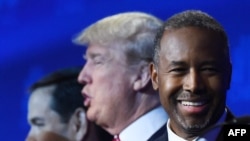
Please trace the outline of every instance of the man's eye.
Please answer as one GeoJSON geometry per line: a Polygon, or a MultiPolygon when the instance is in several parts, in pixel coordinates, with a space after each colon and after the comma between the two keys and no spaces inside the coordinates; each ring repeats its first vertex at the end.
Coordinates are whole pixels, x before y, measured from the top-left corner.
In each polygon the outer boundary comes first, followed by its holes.
{"type": "Polygon", "coordinates": [[[46,124],[45,123],[43,120],[37,119],[35,119],[31,121],[31,124],[35,126],[42,127],[46,124]]]}
{"type": "Polygon", "coordinates": [[[92,63],[97,64],[101,64],[103,62],[101,60],[97,59],[92,61],[94,62],[92,63]]]}
{"type": "Polygon", "coordinates": [[[37,123],[36,126],[41,127],[42,127],[46,124],[42,123],[37,123]]]}
{"type": "Polygon", "coordinates": [[[187,70],[184,68],[175,68],[170,70],[172,71],[170,72],[178,72],[176,73],[181,72],[185,72],[187,70]]]}

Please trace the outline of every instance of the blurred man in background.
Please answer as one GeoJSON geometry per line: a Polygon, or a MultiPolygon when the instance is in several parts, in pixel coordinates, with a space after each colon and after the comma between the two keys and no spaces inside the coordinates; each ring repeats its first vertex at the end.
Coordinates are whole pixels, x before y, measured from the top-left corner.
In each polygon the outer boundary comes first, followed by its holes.
{"type": "Polygon", "coordinates": [[[31,128],[27,137],[26,141],[47,141],[51,140],[58,141],[105,141],[110,141],[110,135],[103,130],[87,120],[85,110],[86,112],[86,107],[83,106],[83,98],[81,94],[82,85],[77,82],[77,77],[80,71],[80,68],[67,68],[52,73],[44,77],[32,85],[30,89],[31,94],[29,99],[28,110],[28,120],[31,128]]]}

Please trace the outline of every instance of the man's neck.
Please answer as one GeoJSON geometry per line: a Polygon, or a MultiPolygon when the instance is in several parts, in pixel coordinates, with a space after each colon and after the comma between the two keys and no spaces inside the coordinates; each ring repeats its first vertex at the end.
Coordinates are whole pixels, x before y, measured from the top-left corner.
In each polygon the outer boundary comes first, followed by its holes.
{"type": "Polygon", "coordinates": [[[147,94],[139,94],[139,98],[137,98],[136,102],[139,104],[134,108],[132,108],[129,112],[125,112],[128,113],[122,117],[118,118],[113,125],[113,126],[106,127],[102,127],[111,134],[114,135],[116,135],[120,133],[127,127],[132,123],[143,115],[155,108],[159,106],[160,106],[160,102],[158,96],[147,94]]]}

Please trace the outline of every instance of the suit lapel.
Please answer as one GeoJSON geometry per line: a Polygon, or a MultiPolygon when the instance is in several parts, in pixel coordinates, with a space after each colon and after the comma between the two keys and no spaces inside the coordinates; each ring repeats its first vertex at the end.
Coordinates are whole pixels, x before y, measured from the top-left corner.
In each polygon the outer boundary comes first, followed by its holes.
{"type": "MultiPolygon", "coordinates": [[[[221,129],[221,130],[216,140],[217,141],[223,141],[224,139],[224,135],[223,135],[225,130],[225,126],[224,125],[221,129]]],[[[225,121],[229,121],[234,119],[235,117],[229,109],[227,107],[227,113],[225,121]]]]}
{"type": "Polygon", "coordinates": [[[152,135],[148,141],[168,141],[168,137],[167,133],[166,124],[164,124],[157,132],[152,135]]]}

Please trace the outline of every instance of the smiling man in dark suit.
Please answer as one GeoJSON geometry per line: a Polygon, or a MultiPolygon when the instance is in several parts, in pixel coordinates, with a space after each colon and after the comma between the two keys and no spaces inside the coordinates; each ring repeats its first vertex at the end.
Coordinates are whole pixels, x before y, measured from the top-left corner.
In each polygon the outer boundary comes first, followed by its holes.
{"type": "Polygon", "coordinates": [[[169,18],[158,33],[155,43],[154,62],[150,65],[151,77],[154,89],[159,90],[160,98],[162,104],[169,116],[168,124],[163,129],[165,132],[152,140],[163,141],[181,141],[201,139],[210,141],[217,140],[221,140],[221,128],[217,128],[205,134],[202,134],[205,130],[215,124],[229,120],[234,117],[226,107],[226,93],[230,86],[232,66],[230,60],[228,41],[227,36],[222,26],[212,17],[206,13],[196,10],[189,10],[177,14],[169,18]]]}

